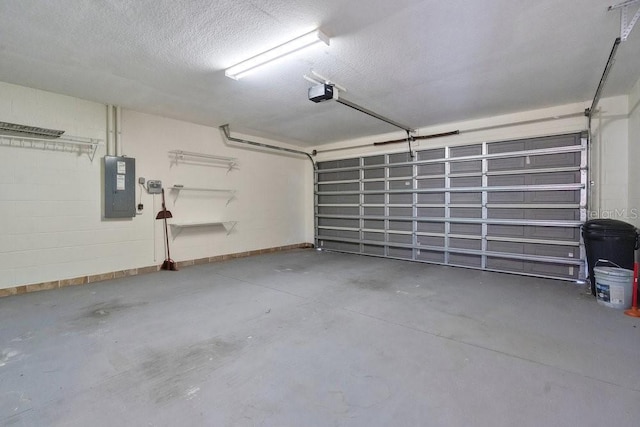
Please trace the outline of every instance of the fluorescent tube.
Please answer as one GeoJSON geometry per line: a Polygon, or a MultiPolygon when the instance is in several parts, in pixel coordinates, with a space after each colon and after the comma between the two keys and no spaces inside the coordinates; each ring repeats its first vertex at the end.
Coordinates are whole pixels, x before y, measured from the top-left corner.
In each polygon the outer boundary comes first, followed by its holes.
{"type": "Polygon", "coordinates": [[[324,42],[328,46],[331,40],[319,30],[315,30],[311,32],[291,40],[283,44],[255,56],[239,63],[225,70],[225,76],[238,80],[257,68],[285,56],[320,42],[324,42]]]}

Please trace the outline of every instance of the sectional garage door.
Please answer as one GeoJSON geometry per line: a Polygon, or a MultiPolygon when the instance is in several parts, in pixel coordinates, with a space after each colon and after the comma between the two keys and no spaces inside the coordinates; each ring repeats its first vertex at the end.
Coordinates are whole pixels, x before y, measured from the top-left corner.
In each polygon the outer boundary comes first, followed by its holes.
{"type": "Polygon", "coordinates": [[[412,159],[408,153],[380,155],[332,161],[319,162],[316,179],[316,246],[321,249],[553,278],[574,280],[585,277],[584,249],[580,241],[580,225],[586,218],[587,147],[586,138],[579,134],[449,147],[416,151],[412,159]]]}

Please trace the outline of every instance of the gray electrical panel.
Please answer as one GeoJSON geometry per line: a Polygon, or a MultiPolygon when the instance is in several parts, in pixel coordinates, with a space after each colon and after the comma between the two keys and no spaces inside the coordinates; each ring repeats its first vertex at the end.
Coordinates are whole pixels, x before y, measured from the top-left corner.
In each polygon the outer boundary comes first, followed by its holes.
{"type": "Polygon", "coordinates": [[[136,215],[135,196],[135,159],[126,157],[104,156],[104,218],[131,218],[136,215]]]}

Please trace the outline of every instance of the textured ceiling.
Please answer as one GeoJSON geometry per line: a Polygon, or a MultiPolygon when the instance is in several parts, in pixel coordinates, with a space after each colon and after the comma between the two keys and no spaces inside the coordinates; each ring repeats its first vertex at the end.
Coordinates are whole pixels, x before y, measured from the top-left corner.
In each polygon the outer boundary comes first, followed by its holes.
{"type": "MultiPolygon", "coordinates": [[[[349,89],[344,98],[414,128],[592,99],[614,39],[619,35],[619,12],[606,12],[612,0],[540,0],[532,1],[494,0],[288,0],[103,0],[0,0],[0,80],[216,127],[229,122],[232,131],[262,136],[306,147],[396,130],[392,127],[334,102],[315,104],[307,100],[308,82],[301,77],[312,69],[349,89]],[[283,59],[237,82],[224,76],[224,68],[317,27],[332,37],[330,46],[318,46],[283,59]]],[[[636,28],[621,46],[604,96],[627,94],[640,76],[640,29],[636,28]]]]}

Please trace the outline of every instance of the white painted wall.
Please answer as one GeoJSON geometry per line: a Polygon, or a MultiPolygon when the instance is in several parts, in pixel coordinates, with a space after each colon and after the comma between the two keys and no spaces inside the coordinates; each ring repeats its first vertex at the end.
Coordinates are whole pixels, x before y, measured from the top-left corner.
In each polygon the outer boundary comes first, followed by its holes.
{"type": "Polygon", "coordinates": [[[628,102],[629,116],[628,125],[629,145],[628,168],[628,206],[631,213],[630,217],[632,222],[635,226],[640,228],[640,78],[630,92],[628,102]]]}
{"type": "MultiPolygon", "coordinates": [[[[230,220],[239,221],[232,233],[227,236],[222,226],[183,229],[175,238],[170,237],[171,255],[176,260],[192,259],[313,241],[306,234],[307,194],[313,190],[311,164],[306,158],[294,155],[282,155],[225,143],[218,129],[126,110],[123,115],[123,140],[124,154],[136,159],[137,175],[150,179],[160,179],[167,189],[176,184],[193,187],[236,190],[236,197],[227,204],[228,194],[222,193],[166,190],[167,207],[175,217],[168,222],[198,222],[230,220]],[[197,164],[179,162],[173,164],[168,154],[172,149],[238,158],[239,167],[230,171],[223,165],[204,162],[197,164]]],[[[162,221],[156,221],[155,216],[161,209],[161,197],[144,193],[142,197],[145,212],[135,220],[156,235],[156,264],[164,259],[163,230],[162,221]]],[[[275,142],[259,140],[270,144],[275,142]]]]}
{"type": "MultiPolygon", "coordinates": [[[[123,132],[124,154],[136,158],[137,175],[150,179],[161,179],[166,185],[176,183],[201,187],[237,189],[237,198],[225,207],[226,199],[207,193],[185,193],[174,203],[174,194],[168,194],[168,206],[177,221],[228,219],[239,221],[236,229],[228,237],[221,228],[206,228],[191,232],[185,230],[172,242],[172,256],[177,261],[312,241],[308,216],[312,210],[312,175],[310,162],[305,158],[269,154],[225,145],[217,129],[123,110],[123,132]],[[171,165],[167,151],[172,149],[201,152],[239,158],[239,169],[231,172],[208,166],[171,165]]],[[[160,199],[142,192],[143,214],[133,219],[102,220],[101,162],[106,150],[103,144],[92,163],[86,155],[0,146],[0,284],[2,288],[103,273],[158,264],[164,259],[161,222],[154,217],[161,207],[160,199]]],[[[100,104],[0,82],[0,120],[65,130],[69,135],[106,139],[106,107],[100,104]]]]}
{"type": "Polygon", "coordinates": [[[590,214],[590,218],[610,218],[630,222],[631,213],[629,209],[628,190],[628,165],[629,147],[628,124],[628,96],[619,96],[611,98],[602,99],[598,107],[598,112],[594,115],[592,123],[592,170],[591,179],[596,183],[593,187],[590,214]]]}

